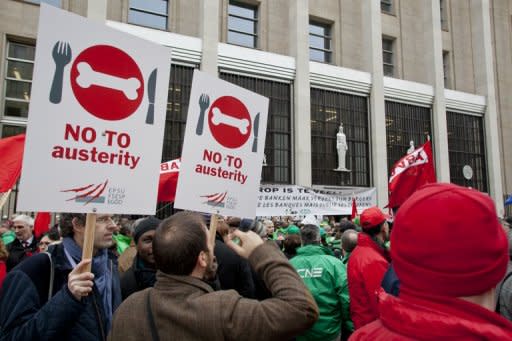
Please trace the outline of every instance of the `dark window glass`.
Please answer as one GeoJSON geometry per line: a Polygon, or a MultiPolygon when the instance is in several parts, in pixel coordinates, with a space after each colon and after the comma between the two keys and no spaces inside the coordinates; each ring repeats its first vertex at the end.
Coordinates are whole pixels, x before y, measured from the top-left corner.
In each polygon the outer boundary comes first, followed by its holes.
{"type": "Polygon", "coordinates": [[[232,1],[230,1],[228,8],[228,35],[227,39],[228,43],[239,45],[252,48],[257,48],[257,7],[232,1]]]}
{"type": "Polygon", "coordinates": [[[390,77],[394,76],[394,53],[393,48],[394,43],[393,39],[382,38],[383,60],[383,67],[384,75],[386,76],[390,76],[390,77]]]}
{"type": "Polygon", "coordinates": [[[266,165],[262,169],[262,182],[281,183],[291,183],[291,88],[290,84],[255,78],[225,73],[221,73],[220,78],[269,98],[269,109],[265,148],[265,157],[266,165]]]}
{"type": "Polygon", "coordinates": [[[446,5],[447,5],[445,0],[440,0],[440,14],[441,26],[442,30],[448,30],[448,21],[447,10],[446,5]]]}
{"type": "Polygon", "coordinates": [[[8,52],[6,63],[5,89],[4,116],[21,117],[28,118],[28,109],[31,91],[31,83],[33,72],[35,49],[34,45],[23,44],[9,41],[7,50],[8,52]]]}
{"type": "Polygon", "coordinates": [[[330,26],[318,23],[310,22],[309,27],[309,32],[310,60],[329,63],[331,62],[331,58],[332,52],[331,47],[331,43],[330,26]]]}
{"type": "Polygon", "coordinates": [[[168,11],[168,0],[130,0],[130,7],[128,15],[128,23],[165,30],[167,29],[168,11]]]}
{"type": "Polygon", "coordinates": [[[451,182],[464,186],[469,186],[484,192],[488,191],[487,182],[486,155],[485,148],[483,118],[465,114],[453,112],[447,112],[448,143],[450,167],[450,178],[451,182]],[[471,166],[473,173],[473,177],[468,181],[463,174],[463,167],[467,165],[471,166]]]}
{"type": "Polygon", "coordinates": [[[445,88],[449,88],[451,87],[450,80],[450,56],[448,51],[443,51],[443,68],[444,84],[445,88]]]}
{"type": "Polygon", "coordinates": [[[410,146],[410,141],[413,141],[416,148],[427,142],[427,136],[431,136],[431,112],[430,108],[421,107],[408,104],[387,101],[385,102],[386,112],[386,132],[387,146],[388,174],[391,170],[393,165],[406,154],[410,146]]]}
{"type": "Polygon", "coordinates": [[[312,155],[312,183],[316,185],[327,185],[370,186],[369,146],[368,117],[368,102],[366,97],[352,95],[311,88],[311,133],[312,155]],[[348,148],[346,155],[346,167],[350,172],[333,171],[338,167],[337,136],[339,124],[342,123],[346,137],[348,148]]]}
{"type": "Polygon", "coordinates": [[[392,13],[393,10],[392,5],[392,0],[381,0],[380,4],[381,6],[381,11],[387,13],[392,13]]]}
{"type": "Polygon", "coordinates": [[[3,125],[2,128],[2,138],[4,138],[20,134],[25,133],[27,127],[23,126],[3,125]]]}

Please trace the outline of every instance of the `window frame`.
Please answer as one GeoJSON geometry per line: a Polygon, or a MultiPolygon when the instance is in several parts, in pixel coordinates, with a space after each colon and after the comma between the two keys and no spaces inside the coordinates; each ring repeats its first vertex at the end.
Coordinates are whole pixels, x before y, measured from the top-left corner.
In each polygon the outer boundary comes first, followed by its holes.
{"type": "Polygon", "coordinates": [[[323,63],[328,63],[328,64],[332,63],[333,57],[332,59],[333,54],[332,45],[332,24],[327,23],[318,21],[310,18],[309,23],[309,31],[308,36],[310,40],[312,35],[314,37],[322,38],[325,47],[328,42],[329,48],[321,48],[313,47],[309,43],[309,50],[310,54],[308,60],[323,63]],[[323,60],[317,60],[311,58],[311,50],[317,51],[321,51],[324,57],[323,60]],[[322,28],[324,31],[324,35],[319,34],[311,32],[311,26],[322,28]]]}
{"type": "Polygon", "coordinates": [[[396,73],[395,72],[396,61],[395,54],[395,41],[396,39],[391,37],[383,36],[382,39],[382,51],[383,75],[386,76],[391,77],[395,77],[396,73]],[[384,56],[388,53],[391,57],[391,61],[390,63],[385,61],[385,57],[384,56]],[[388,50],[384,48],[385,42],[389,42],[391,45],[391,49],[388,50]],[[392,69],[390,73],[385,70],[390,69],[388,68],[392,69]]]}
{"type": "Polygon", "coordinates": [[[259,38],[258,34],[259,28],[259,9],[257,5],[253,5],[237,1],[233,1],[229,0],[227,7],[227,31],[226,40],[228,44],[230,44],[244,47],[249,48],[257,49],[259,44],[259,38]],[[250,22],[253,24],[254,30],[252,33],[247,32],[236,29],[230,28],[230,18],[233,18],[250,22]],[[241,44],[229,40],[230,32],[240,35],[252,37],[253,42],[252,46],[241,44]],[[230,13],[230,7],[232,6],[251,10],[254,14],[253,18],[251,18],[230,13]]]}
{"type": "Polygon", "coordinates": [[[380,2],[381,12],[383,13],[390,14],[394,14],[394,7],[393,0],[381,0],[380,2]]]}
{"type": "Polygon", "coordinates": [[[2,105],[2,111],[1,116],[2,122],[7,119],[12,120],[19,120],[25,122],[28,118],[29,109],[31,92],[31,88],[33,80],[33,67],[32,68],[32,74],[30,79],[18,79],[14,77],[10,77],[8,74],[8,67],[9,61],[14,62],[18,62],[31,64],[33,66],[35,65],[35,43],[31,43],[26,41],[21,41],[14,39],[7,39],[5,61],[5,74],[3,82],[4,86],[2,105]],[[12,97],[7,97],[8,86],[8,82],[18,82],[22,83],[29,84],[30,90],[28,95],[28,99],[23,99],[12,97]],[[11,44],[21,45],[23,46],[30,47],[34,49],[34,60],[11,57],[9,56],[10,48],[11,44]],[[6,114],[7,101],[22,103],[27,103],[27,116],[14,116],[6,114]]]}

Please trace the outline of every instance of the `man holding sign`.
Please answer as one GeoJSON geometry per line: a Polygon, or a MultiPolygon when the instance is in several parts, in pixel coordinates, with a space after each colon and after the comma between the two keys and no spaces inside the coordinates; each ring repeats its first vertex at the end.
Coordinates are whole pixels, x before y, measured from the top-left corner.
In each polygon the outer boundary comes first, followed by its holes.
{"type": "Polygon", "coordinates": [[[117,259],[107,249],[113,244],[112,235],[116,226],[109,215],[99,214],[97,218],[93,249],[93,259],[81,260],[85,226],[85,214],[62,214],[60,224],[63,237],[63,242],[49,248],[50,257],[44,253],[38,254],[28,259],[10,272],[4,282],[2,296],[0,300],[0,321],[1,331],[0,338],[11,340],[29,340],[44,339],[48,340],[87,339],[101,340],[106,338],[111,324],[113,312],[121,302],[120,280],[117,271],[117,259]],[[92,272],[83,272],[87,266],[92,263],[92,272]]]}

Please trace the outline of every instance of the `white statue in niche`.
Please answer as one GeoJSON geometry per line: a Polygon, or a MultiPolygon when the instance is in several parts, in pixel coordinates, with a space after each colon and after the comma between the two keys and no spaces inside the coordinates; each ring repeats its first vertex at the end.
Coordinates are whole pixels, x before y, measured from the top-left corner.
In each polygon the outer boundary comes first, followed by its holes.
{"type": "Polygon", "coordinates": [[[414,143],[415,142],[411,140],[410,142],[410,146],[408,150],[407,149],[407,154],[409,154],[413,153],[415,149],[414,143]]]}
{"type": "Polygon", "coordinates": [[[340,123],[339,130],[337,134],[336,133],[337,140],[336,144],[338,157],[338,168],[334,170],[337,171],[351,171],[346,168],[346,153],[348,149],[347,141],[346,140],[346,136],[343,131],[343,127],[342,123],[340,123]]]}

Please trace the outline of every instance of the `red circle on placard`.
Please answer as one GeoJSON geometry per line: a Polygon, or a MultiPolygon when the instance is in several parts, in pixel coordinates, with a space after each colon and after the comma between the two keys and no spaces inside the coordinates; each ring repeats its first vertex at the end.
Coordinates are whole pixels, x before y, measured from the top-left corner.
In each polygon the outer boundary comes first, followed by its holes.
{"type": "Polygon", "coordinates": [[[71,86],[74,94],[77,100],[83,108],[91,114],[98,118],[111,121],[115,121],[125,119],[134,113],[139,106],[142,100],[144,92],[144,82],[141,71],[135,61],[125,52],[115,47],[106,45],[96,45],[88,48],[81,52],[74,61],[70,72],[71,86]],[[100,73],[99,77],[87,77],[94,81],[76,81],[80,74],[80,68],[84,74],[83,70],[89,67],[82,63],[86,63],[95,73],[100,73]],[[128,95],[118,88],[128,84],[132,90],[128,91],[128,95]],[[104,77],[110,78],[105,82],[100,79],[104,77]],[[92,83],[89,85],[83,85],[88,83],[92,83]],[[94,80],[99,84],[95,84],[94,80]]]}
{"type": "Polygon", "coordinates": [[[234,97],[230,96],[224,96],[215,100],[209,109],[208,118],[208,122],[210,130],[215,140],[223,146],[232,149],[240,147],[246,143],[251,134],[252,125],[250,116],[246,107],[241,101],[234,97]],[[216,111],[216,116],[227,116],[226,119],[214,119],[214,111],[216,111]],[[236,126],[240,123],[239,127],[236,126]]]}

